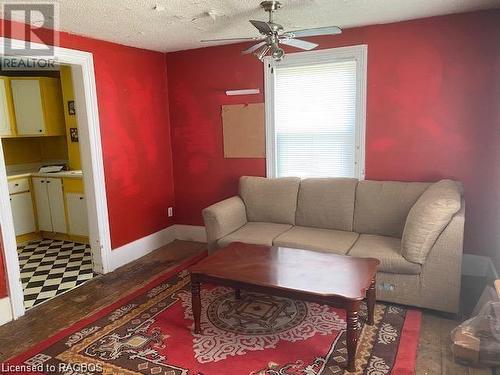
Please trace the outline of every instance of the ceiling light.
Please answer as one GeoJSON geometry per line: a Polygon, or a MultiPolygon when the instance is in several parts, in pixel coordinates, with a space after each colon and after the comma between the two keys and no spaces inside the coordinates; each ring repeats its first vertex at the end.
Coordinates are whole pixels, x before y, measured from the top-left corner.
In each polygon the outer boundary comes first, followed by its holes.
{"type": "Polygon", "coordinates": [[[283,58],[285,53],[283,49],[278,46],[277,44],[273,44],[271,47],[271,51],[273,59],[276,61],[281,61],[283,58]]]}

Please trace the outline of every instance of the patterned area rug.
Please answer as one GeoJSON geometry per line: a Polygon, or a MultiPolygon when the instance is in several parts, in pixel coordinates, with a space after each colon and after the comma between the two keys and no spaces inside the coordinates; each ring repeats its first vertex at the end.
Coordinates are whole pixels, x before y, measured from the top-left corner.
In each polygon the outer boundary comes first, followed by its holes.
{"type": "MultiPolygon", "coordinates": [[[[345,311],[326,306],[283,298],[242,291],[242,298],[236,301],[233,290],[218,286],[205,286],[202,290],[202,335],[193,335],[193,320],[187,267],[201,258],[196,257],[113,305],[74,325],[8,362],[13,365],[31,366],[31,370],[44,373],[91,374],[97,373],[114,374],[213,375],[229,374],[234,375],[326,375],[343,374],[347,354],[345,338],[345,311]]],[[[360,315],[362,327],[356,360],[357,374],[383,375],[392,373],[413,374],[421,316],[419,312],[392,305],[376,304],[375,326],[365,325],[366,307],[360,315]]]]}

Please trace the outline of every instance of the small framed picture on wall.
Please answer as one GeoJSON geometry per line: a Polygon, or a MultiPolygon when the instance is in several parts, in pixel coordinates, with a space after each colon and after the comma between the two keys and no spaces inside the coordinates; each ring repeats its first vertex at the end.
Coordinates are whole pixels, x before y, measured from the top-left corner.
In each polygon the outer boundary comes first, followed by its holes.
{"type": "Polygon", "coordinates": [[[68,111],[69,115],[76,115],[75,103],[72,99],[72,101],[68,101],[68,111]]]}
{"type": "Polygon", "coordinates": [[[70,136],[71,142],[79,142],[78,135],[78,129],[76,128],[70,128],[70,136]]]}

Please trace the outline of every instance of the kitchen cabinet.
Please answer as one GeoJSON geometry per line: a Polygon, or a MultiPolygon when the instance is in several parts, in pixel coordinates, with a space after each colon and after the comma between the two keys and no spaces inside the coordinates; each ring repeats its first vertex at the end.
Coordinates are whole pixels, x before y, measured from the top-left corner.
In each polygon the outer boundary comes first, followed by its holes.
{"type": "Polygon", "coordinates": [[[28,190],[27,192],[19,193],[10,195],[10,200],[12,212],[15,231],[16,236],[35,232],[36,230],[35,218],[33,210],[33,204],[31,194],[28,190]]]}
{"type": "Polygon", "coordinates": [[[38,222],[38,228],[42,231],[52,232],[52,224],[51,217],[49,200],[47,190],[47,186],[45,183],[45,179],[39,178],[32,178],[35,200],[36,209],[38,222]]]}
{"type": "Polygon", "coordinates": [[[5,77],[0,77],[0,136],[12,135],[13,121],[12,99],[9,79],[5,77]]]}
{"type": "Polygon", "coordinates": [[[61,179],[57,178],[33,178],[33,182],[35,197],[36,207],[39,229],[43,231],[62,233],[67,233],[63,187],[61,179]]]}
{"type": "Polygon", "coordinates": [[[22,78],[10,78],[13,105],[15,114],[16,132],[18,136],[60,136],[65,135],[65,123],[61,87],[59,78],[38,77],[22,78]]]}
{"type": "Polygon", "coordinates": [[[88,224],[87,209],[85,197],[83,194],[73,193],[66,193],[66,200],[67,206],[68,220],[69,234],[74,235],[88,237],[89,233],[88,224]]]}
{"type": "Polygon", "coordinates": [[[44,135],[46,131],[45,126],[41,93],[40,83],[37,79],[23,80],[16,79],[11,80],[12,92],[15,111],[17,130],[18,135],[44,135]]]}

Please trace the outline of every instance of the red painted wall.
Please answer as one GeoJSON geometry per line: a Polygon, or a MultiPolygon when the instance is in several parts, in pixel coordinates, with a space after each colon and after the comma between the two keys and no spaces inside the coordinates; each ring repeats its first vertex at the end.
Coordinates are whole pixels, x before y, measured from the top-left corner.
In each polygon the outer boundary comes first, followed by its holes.
{"type": "MultiPolygon", "coordinates": [[[[166,208],[174,205],[174,196],[166,69],[165,54],[115,44],[60,32],[60,46],[93,53],[96,80],[103,153],[112,247],[115,248],[160,230],[172,224],[166,216],[166,208]]],[[[0,284],[4,279],[0,267],[0,284]]],[[[0,285],[0,298],[5,295],[0,285]]]]}
{"type": "MultiPolygon", "coordinates": [[[[500,125],[497,109],[499,97],[494,95],[494,80],[500,77],[498,54],[500,42],[500,11],[496,10],[349,29],[340,36],[310,38],[325,48],[362,44],[368,44],[368,77],[366,174],[368,179],[390,180],[433,181],[447,177],[464,181],[467,206],[466,251],[491,255],[498,248],[497,225],[498,201],[493,200],[500,186],[491,169],[499,167],[494,153],[499,144],[493,141],[500,125]]],[[[263,93],[263,65],[252,56],[241,56],[240,51],[248,44],[241,44],[184,51],[167,54],[176,203],[176,219],[178,223],[202,225],[201,209],[236,193],[238,177],[242,175],[265,175],[264,159],[224,159],[222,143],[221,104],[263,102],[263,95],[231,98],[224,95],[225,89],[260,88],[263,93]]]]}
{"type": "Polygon", "coordinates": [[[164,54],[120,45],[60,32],[60,46],[93,53],[98,100],[109,214],[110,220],[112,247],[115,248],[162,229],[171,224],[166,216],[166,208],[174,202],[167,87],[167,80],[164,54]]]}

